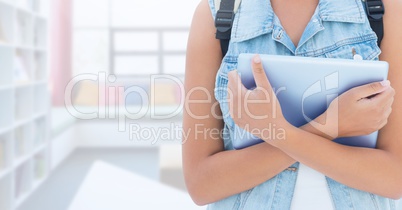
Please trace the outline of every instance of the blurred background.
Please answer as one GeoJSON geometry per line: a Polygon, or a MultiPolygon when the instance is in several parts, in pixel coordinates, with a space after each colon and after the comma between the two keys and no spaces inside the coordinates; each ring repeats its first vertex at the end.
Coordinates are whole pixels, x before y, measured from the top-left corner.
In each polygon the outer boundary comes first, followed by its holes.
{"type": "Polygon", "coordinates": [[[193,13],[199,0],[43,0],[0,0],[0,210],[107,210],[144,209],[206,209],[195,206],[186,192],[182,173],[181,154],[181,127],[185,54],[188,33],[193,13]]]}
{"type": "Polygon", "coordinates": [[[204,209],[195,206],[187,194],[183,180],[181,160],[181,110],[186,41],[193,13],[198,0],[149,0],[145,1],[133,0],[0,0],[0,210],[33,210],[162,209],[204,209]]]}

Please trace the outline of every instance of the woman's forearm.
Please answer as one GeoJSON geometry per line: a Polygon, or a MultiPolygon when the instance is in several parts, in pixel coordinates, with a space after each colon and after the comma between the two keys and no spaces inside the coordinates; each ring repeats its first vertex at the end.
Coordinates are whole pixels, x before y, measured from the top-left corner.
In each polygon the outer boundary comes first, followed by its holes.
{"type": "MultiPolygon", "coordinates": [[[[241,150],[225,151],[220,152],[206,158],[199,164],[197,173],[194,175],[199,177],[192,177],[197,181],[193,185],[198,196],[194,196],[200,198],[198,204],[203,204],[210,203],[223,198],[242,192],[258,185],[272,178],[297,161],[279,149],[267,143],[262,143],[241,150]]],[[[306,124],[300,128],[316,135],[321,135],[320,131],[313,129],[313,126],[306,124]]]]}
{"type": "Polygon", "coordinates": [[[187,185],[195,202],[200,205],[205,205],[244,191],[252,188],[272,178],[293,164],[295,161],[279,149],[272,146],[264,142],[244,149],[219,152],[200,161],[194,172],[191,179],[193,182],[187,185]]]}
{"type": "Polygon", "coordinates": [[[353,147],[341,145],[297,128],[286,129],[286,140],[273,140],[267,142],[280,149],[291,157],[298,161],[309,166],[335,180],[351,187],[361,190],[396,199],[401,197],[402,191],[402,163],[393,155],[389,152],[383,150],[366,148],[353,147]]]}

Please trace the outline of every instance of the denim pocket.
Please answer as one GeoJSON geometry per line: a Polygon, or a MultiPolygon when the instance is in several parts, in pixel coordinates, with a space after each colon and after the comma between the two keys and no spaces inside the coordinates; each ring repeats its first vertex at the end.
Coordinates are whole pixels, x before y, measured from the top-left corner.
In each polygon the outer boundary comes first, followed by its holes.
{"type": "Polygon", "coordinates": [[[363,59],[364,60],[378,60],[378,56],[380,55],[381,51],[379,47],[377,45],[377,40],[375,39],[370,39],[372,40],[361,41],[357,41],[349,40],[342,41],[331,47],[334,49],[325,53],[325,56],[329,58],[334,58],[353,59],[354,54],[356,54],[360,55],[363,59]]]}

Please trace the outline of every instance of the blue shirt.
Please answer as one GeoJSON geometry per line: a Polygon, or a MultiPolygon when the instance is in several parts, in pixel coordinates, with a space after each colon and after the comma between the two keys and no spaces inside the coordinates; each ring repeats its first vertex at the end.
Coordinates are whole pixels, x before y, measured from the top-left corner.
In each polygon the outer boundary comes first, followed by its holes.
{"type": "MultiPolygon", "coordinates": [[[[354,59],[352,49],[362,56],[364,60],[377,60],[381,51],[377,44],[377,37],[370,26],[362,4],[359,0],[320,0],[318,6],[300,39],[298,46],[294,45],[282,26],[278,18],[274,13],[269,0],[243,0],[236,14],[233,26],[229,48],[216,75],[215,97],[220,104],[225,124],[223,138],[225,150],[234,150],[231,141],[231,136],[240,129],[229,115],[229,108],[226,100],[227,94],[228,72],[237,68],[237,57],[241,53],[275,54],[280,55],[354,59]]],[[[297,177],[299,163],[298,162],[276,176],[253,188],[208,205],[208,210],[230,210],[234,209],[257,210],[263,209],[282,210],[290,209],[291,202],[297,177]]],[[[335,210],[395,210],[395,201],[378,195],[351,188],[326,176],[326,179],[335,210]]],[[[208,0],[214,19],[216,12],[213,0],[208,0]]]]}

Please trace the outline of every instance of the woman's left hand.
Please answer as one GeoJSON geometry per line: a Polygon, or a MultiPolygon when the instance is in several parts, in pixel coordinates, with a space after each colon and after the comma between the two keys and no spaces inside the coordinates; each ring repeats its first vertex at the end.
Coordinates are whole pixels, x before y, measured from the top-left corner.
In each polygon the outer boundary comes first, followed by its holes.
{"type": "Polygon", "coordinates": [[[253,74],[256,85],[256,89],[250,90],[246,89],[242,83],[241,79],[236,70],[232,71],[228,73],[228,98],[230,114],[236,124],[240,127],[258,137],[264,140],[273,139],[271,135],[267,138],[265,131],[272,132],[267,129],[284,129],[291,125],[285,119],[275,93],[264,71],[259,55],[255,55],[253,58],[252,67],[253,74]]]}

